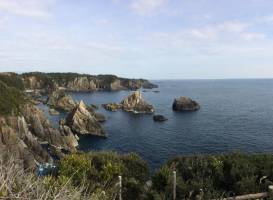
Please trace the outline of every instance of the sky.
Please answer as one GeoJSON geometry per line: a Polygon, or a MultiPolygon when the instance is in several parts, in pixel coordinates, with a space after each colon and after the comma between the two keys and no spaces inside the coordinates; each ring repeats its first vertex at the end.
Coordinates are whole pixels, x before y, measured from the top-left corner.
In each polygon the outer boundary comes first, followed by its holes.
{"type": "Polygon", "coordinates": [[[268,0],[0,0],[0,71],[10,71],[21,72],[32,71],[55,72],[73,72],[95,74],[114,74],[125,77],[134,78],[161,79],[206,79],[239,78],[273,78],[273,0],[268,0]]]}

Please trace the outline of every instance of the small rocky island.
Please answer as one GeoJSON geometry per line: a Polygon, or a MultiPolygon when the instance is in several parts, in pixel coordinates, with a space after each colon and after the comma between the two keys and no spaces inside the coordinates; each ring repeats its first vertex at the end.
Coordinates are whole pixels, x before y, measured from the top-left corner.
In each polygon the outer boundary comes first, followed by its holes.
{"type": "Polygon", "coordinates": [[[179,97],[174,100],[173,105],[172,107],[174,111],[196,111],[200,109],[200,105],[195,101],[188,97],[179,97]]]}
{"type": "Polygon", "coordinates": [[[140,113],[153,113],[154,111],[154,110],[153,106],[146,102],[143,97],[140,91],[135,91],[121,102],[122,109],[129,112],[140,113]]]}
{"type": "Polygon", "coordinates": [[[69,111],[73,110],[77,105],[77,103],[73,100],[71,96],[66,94],[65,91],[61,90],[56,90],[49,94],[49,96],[47,100],[47,105],[58,110],[69,111]]]}
{"type": "Polygon", "coordinates": [[[67,116],[66,121],[66,125],[70,127],[73,132],[84,135],[90,135],[97,136],[106,137],[105,131],[103,129],[100,123],[98,122],[103,121],[105,121],[105,118],[102,119],[102,116],[95,113],[89,111],[87,107],[84,103],[85,102],[81,101],[78,106],[73,109],[67,116]]]}
{"type": "Polygon", "coordinates": [[[145,101],[140,91],[135,91],[123,100],[122,101],[121,103],[113,103],[103,104],[102,106],[107,110],[112,111],[116,111],[119,109],[121,109],[128,112],[139,113],[153,113],[154,111],[154,107],[145,101]]]}
{"type": "Polygon", "coordinates": [[[161,115],[154,115],[153,118],[154,121],[157,122],[163,122],[168,120],[165,116],[161,115]]]}

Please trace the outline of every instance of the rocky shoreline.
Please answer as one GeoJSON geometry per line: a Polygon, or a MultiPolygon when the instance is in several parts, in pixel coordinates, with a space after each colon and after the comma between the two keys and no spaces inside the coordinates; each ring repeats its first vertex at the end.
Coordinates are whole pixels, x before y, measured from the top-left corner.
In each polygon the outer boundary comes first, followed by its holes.
{"type": "MultiPolygon", "coordinates": [[[[107,135],[101,124],[106,121],[106,117],[102,114],[94,111],[99,107],[93,104],[88,106],[82,101],[78,102],[65,92],[71,89],[77,91],[96,91],[101,89],[109,91],[130,89],[136,90],[126,97],[119,103],[110,103],[101,105],[107,110],[112,111],[122,110],[138,114],[151,114],[155,112],[154,106],[146,102],[140,91],[136,89],[142,88],[152,88],[157,87],[144,79],[122,79],[115,76],[96,76],[72,74],[58,74],[30,73],[20,75],[13,73],[0,73],[0,86],[1,93],[0,98],[1,102],[9,103],[9,105],[0,105],[0,148],[1,152],[5,152],[0,156],[12,156],[16,159],[26,168],[34,168],[37,164],[45,162],[51,163],[69,153],[77,152],[78,141],[79,139],[78,135],[83,135],[98,136],[106,139],[107,135]],[[58,115],[60,111],[67,113],[66,118],[61,120],[58,127],[54,128],[43,112],[36,106],[41,103],[46,104],[49,108],[49,114],[54,115],[58,115]],[[47,96],[47,100],[43,99],[43,95],[47,96]],[[44,91],[42,96],[39,91],[44,91]]],[[[173,103],[173,111],[196,111],[200,109],[200,105],[195,101],[187,97],[181,97],[175,99],[173,103]]],[[[159,122],[167,121],[168,119],[162,115],[158,114],[153,116],[153,120],[159,122]]]]}

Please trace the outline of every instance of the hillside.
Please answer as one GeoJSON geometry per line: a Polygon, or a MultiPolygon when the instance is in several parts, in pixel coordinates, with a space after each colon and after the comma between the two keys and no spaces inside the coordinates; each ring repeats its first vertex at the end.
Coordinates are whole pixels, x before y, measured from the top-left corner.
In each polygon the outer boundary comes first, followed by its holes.
{"type": "Polygon", "coordinates": [[[101,75],[95,76],[86,74],[68,73],[49,73],[31,72],[29,73],[25,73],[20,76],[24,82],[24,86],[29,89],[52,89],[61,88],[73,91],[94,91],[103,90],[107,91],[124,90],[135,90],[141,88],[141,87],[146,88],[153,88],[158,87],[147,80],[141,79],[131,79],[121,78],[114,75],[101,75]]]}

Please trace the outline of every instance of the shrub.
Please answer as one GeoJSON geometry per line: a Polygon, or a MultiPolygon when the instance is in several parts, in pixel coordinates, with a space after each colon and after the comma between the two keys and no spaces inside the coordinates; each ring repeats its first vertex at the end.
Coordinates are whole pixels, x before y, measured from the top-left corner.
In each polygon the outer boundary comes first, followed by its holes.
{"type": "MultiPolygon", "coordinates": [[[[273,178],[273,155],[249,155],[238,153],[233,153],[228,155],[208,156],[178,157],[171,160],[157,172],[155,174],[153,178],[153,187],[156,192],[167,194],[171,193],[172,183],[169,179],[172,170],[175,168],[177,172],[177,195],[178,199],[189,198],[193,198],[203,192],[206,199],[216,198],[222,196],[228,196],[231,194],[239,195],[258,192],[265,191],[269,184],[272,184],[273,178]]],[[[168,196],[166,199],[170,199],[168,196]]]]}
{"type": "Polygon", "coordinates": [[[144,186],[149,176],[149,172],[147,164],[138,156],[136,154],[132,154],[118,155],[117,153],[109,152],[92,152],[85,154],[77,154],[69,155],[64,158],[60,161],[59,174],[60,176],[71,177],[72,181],[75,185],[82,184],[83,179],[89,186],[89,191],[93,193],[99,190],[104,190],[108,191],[108,196],[113,196],[117,194],[118,189],[117,185],[118,181],[118,176],[121,175],[123,176],[123,199],[128,200],[140,199],[140,197],[144,192],[144,186]]]}

